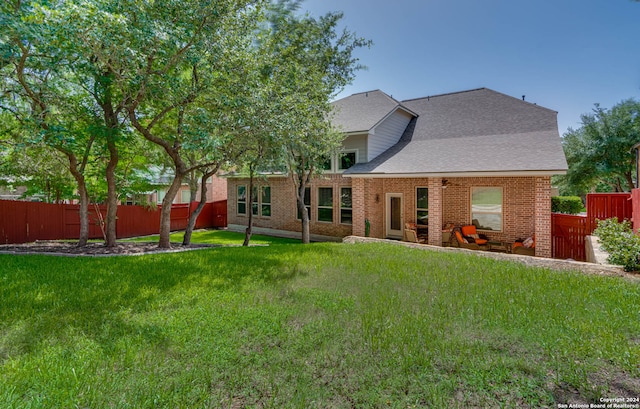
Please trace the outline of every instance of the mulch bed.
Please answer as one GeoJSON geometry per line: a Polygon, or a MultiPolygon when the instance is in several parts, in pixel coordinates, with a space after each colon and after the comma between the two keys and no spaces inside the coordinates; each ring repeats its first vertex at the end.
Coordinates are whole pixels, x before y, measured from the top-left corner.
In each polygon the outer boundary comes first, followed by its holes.
{"type": "Polygon", "coordinates": [[[206,248],[219,247],[219,245],[205,244],[193,244],[189,246],[184,246],[177,244],[173,244],[171,249],[163,249],[159,248],[157,242],[135,242],[117,243],[116,247],[108,248],[102,243],[89,243],[83,247],[78,247],[76,242],[42,241],[37,241],[33,243],[0,245],[0,254],[41,254],[75,256],[105,256],[128,255],[136,255],[185,251],[206,248]]]}

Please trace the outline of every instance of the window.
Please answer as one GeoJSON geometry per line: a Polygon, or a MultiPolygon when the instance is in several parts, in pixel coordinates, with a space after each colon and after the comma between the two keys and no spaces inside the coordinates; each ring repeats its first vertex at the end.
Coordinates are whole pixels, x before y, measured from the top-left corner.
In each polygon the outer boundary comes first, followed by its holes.
{"type": "Polygon", "coordinates": [[[261,189],[261,216],[266,217],[270,217],[271,215],[271,196],[270,187],[268,186],[263,186],[261,189]]]}
{"type": "Polygon", "coordinates": [[[182,190],[181,193],[181,203],[190,203],[190,198],[191,194],[190,190],[182,190]]]}
{"type": "Polygon", "coordinates": [[[428,189],[423,187],[418,187],[416,190],[416,224],[428,225],[428,189]]]}
{"type": "Polygon", "coordinates": [[[246,210],[246,186],[240,184],[237,188],[237,214],[241,215],[245,215],[247,213],[246,210]]]}
{"type": "Polygon", "coordinates": [[[255,186],[253,186],[252,191],[252,211],[253,215],[258,215],[259,203],[258,188],[255,186]]]}
{"type": "Polygon", "coordinates": [[[352,224],[352,188],[341,188],[340,209],[340,223],[345,224],[352,224]]]}
{"type": "Polygon", "coordinates": [[[350,151],[346,152],[342,152],[339,156],[338,165],[339,170],[344,170],[348,169],[354,165],[356,164],[357,158],[357,152],[355,151],[350,151]]]}
{"type": "Polygon", "coordinates": [[[317,213],[318,221],[325,222],[333,222],[333,188],[329,187],[319,187],[318,190],[318,198],[317,213]]]}
{"type": "Polygon", "coordinates": [[[472,223],[476,225],[479,230],[502,231],[502,218],[503,220],[502,209],[503,191],[501,187],[473,187],[471,190],[471,209],[472,223]]]}
{"type": "MultiPolygon", "coordinates": [[[[310,192],[310,188],[306,186],[305,190],[304,201],[305,209],[306,207],[308,217],[310,218],[311,203],[310,192]]],[[[297,219],[301,220],[302,219],[300,211],[298,209],[297,214],[297,219]]],[[[296,209],[297,207],[297,202],[296,204],[296,209]]]]}
{"type": "Polygon", "coordinates": [[[325,171],[330,172],[332,169],[332,160],[330,157],[324,161],[320,166],[321,169],[325,171]]]}
{"type": "Polygon", "coordinates": [[[166,195],[166,191],[164,190],[158,190],[157,193],[157,203],[160,204],[161,204],[163,200],[166,195]]]}

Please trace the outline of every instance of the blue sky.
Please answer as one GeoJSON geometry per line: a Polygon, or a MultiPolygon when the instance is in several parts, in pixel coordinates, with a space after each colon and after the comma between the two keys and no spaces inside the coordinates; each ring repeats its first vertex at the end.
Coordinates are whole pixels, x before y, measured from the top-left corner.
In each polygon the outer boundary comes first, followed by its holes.
{"type": "Polygon", "coordinates": [[[357,73],[355,81],[342,92],[339,97],[379,88],[399,100],[485,87],[519,98],[525,95],[527,101],[558,111],[559,130],[561,135],[570,127],[579,128],[581,114],[591,112],[596,102],[606,109],[627,98],[640,99],[640,3],[628,0],[306,0],[301,9],[317,17],[331,11],[344,11],[343,24],[350,30],[375,42],[371,48],[358,51],[357,56],[368,69],[357,73]]]}

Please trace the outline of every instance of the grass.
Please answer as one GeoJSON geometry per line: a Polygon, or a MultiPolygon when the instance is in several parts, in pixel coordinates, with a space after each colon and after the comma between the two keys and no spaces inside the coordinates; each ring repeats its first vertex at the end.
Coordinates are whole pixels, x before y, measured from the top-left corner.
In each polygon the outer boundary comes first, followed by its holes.
{"type": "MultiPolygon", "coordinates": [[[[192,233],[192,243],[220,244],[223,245],[241,245],[244,240],[244,233],[235,232],[224,230],[199,230],[192,233]]],[[[284,238],[254,234],[251,237],[250,245],[257,245],[290,244],[300,243],[300,239],[284,238]]],[[[122,241],[145,242],[158,242],[159,235],[154,235],[122,240],[122,241]]],[[[170,239],[171,243],[182,243],[184,232],[176,232],[171,234],[170,239]]]]}
{"type": "Polygon", "coordinates": [[[325,243],[305,246],[296,245],[244,248],[218,248],[189,253],[99,259],[0,255],[0,407],[23,408],[116,407],[135,408],[284,407],[288,408],[527,407],[554,407],[573,398],[594,403],[601,397],[637,396],[640,392],[640,285],[618,278],[562,273],[461,254],[436,253],[379,244],[348,245],[325,243]]]}

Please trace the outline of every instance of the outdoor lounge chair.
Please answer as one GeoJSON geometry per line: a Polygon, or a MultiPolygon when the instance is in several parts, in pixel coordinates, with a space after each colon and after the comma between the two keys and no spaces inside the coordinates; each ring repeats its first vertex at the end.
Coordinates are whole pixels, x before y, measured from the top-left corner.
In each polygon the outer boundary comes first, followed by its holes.
{"type": "Polygon", "coordinates": [[[531,237],[524,240],[517,240],[512,246],[512,253],[515,254],[531,256],[535,256],[535,235],[531,236],[531,237]]]}
{"type": "Polygon", "coordinates": [[[474,250],[489,250],[488,239],[477,234],[476,227],[472,225],[460,227],[455,227],[451,235],[451,245],[459,247],[474,250]]]}
{"type": "Polygon", "coordinates": [[[424,238],[418,237],[417,232],[411,229],[405,229],[405,236],[407,241],[410,242],[417,243],[421,243],[423,244],[427,242],[424,238]]]}

